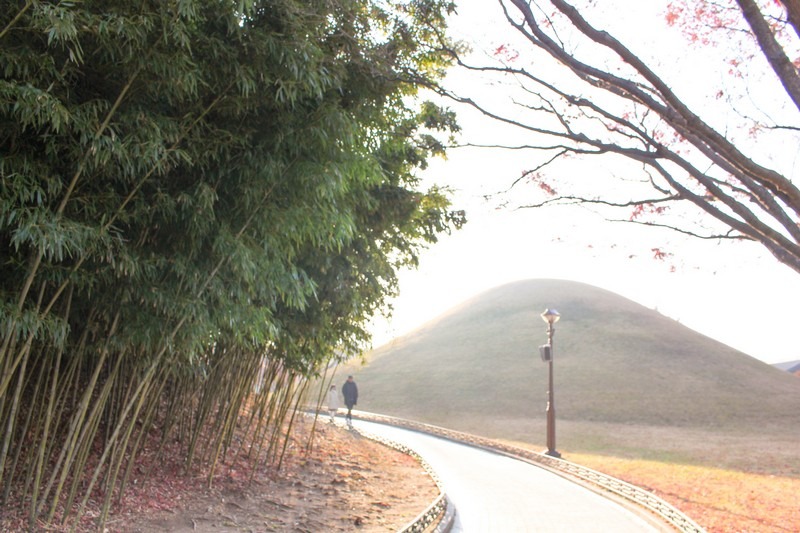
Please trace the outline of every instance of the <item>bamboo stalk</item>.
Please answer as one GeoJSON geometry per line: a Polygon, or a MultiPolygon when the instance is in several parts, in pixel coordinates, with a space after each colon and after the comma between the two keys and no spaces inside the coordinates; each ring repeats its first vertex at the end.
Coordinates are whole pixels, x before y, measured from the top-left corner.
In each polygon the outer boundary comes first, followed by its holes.
{"type": "MultiPolygon", "coordinates": [[[[120,482],[118,493],[119,497],[118,503],[120,503],[125,489],[133,469],[136,464],[136,458],[143,442],[147,437],[154,426],[154,422],[156,418],[159,404],[158,398],[160,397],[167,385],[167,381],[162,379],[157,390],[152,396],[148,404],[148,408],[146,412],[137,436],[137,440],[131,448],[125,471],[120,482]]],[[[158,451],[154,456],[158,457],[158,451]]]]}
{"type": "MultiPolygon", "coordinates": [[[[18,465],[24,449],[24,440],[29,433],[35,414],[40,412],[44,402],[37,401],[41,393],[42,382],[45,380],[45,365],[39,365],[39,369],[36,373],[36,382],[29,394],[33,401],[29,405],[25,413],[25,419],[22,425],[19,429],[15,429],[16,437],[16,441],[15,450],[10,464],[7,468],[8,474],[6,478],[2,499],[2,506],[6,505],[15,477],[18,472],[18,465]]],[[[28,464],[25,486],[27,485],[31,477],[30,473],[31,471],[30,466],[31,458],[26,454],[24,462],[28,464]]]]}
{"type": "MultiPolygon", "coordinates": [[[[21,356],[24,354],[17,376],[17,385],[14,392],[9,412],[6,415],[6,428],[1,450],[0,451],[0,484],[2,484],[6,465],[6,460],[10,445],[13,435],[16,422],[17,410],[18,410],[24,383],[26,380],[26,372],[30,354],[33,334],[31,334],[21,356]]],[[[37,304],[38,309],[44,293],[44,286],[42,286],[39,293],[37,304]]],[[[9,383],[13,375],[9,373],[8,377],[9,383]]],[[[5,393],[0,389],[0,395],[5,393]]]]}
{"type": "MultiPolygon", "coordinates": [[[[47,521],[50,522],[55,512],[55,503],[58,499],[75,456],[76,445],[79,441],[80,435],[84,433],[83,425],[88,409],[90,400],[99,375],[109,354],[109,349],[108,345],[111,337],[116,329],[120,315],[118,311],[111,325],[105,346],[89,382],[85,388],[79,405],[70,422],[64,445],[57,463],[60,467],[61,471],[53,500],[47,521]]],[[[56,478],[59,466],[53,472],[45,493],[45,499],[49,496],[49,492],[56,478]]],[[[94,404],[96,410],[98,404],[94,404]]]]}
{"type": "Polygon", "coordinates": [[[0,34],[0,39],[2,39],[19,20],[24,14],[33,4],[33,0],[26,0],[25,4],[10,22],[5,26],[0,34]]]}
{"type": "Polygon", "coordinates": [[[265,371],[262,388],[255,400],[256,404],[258,424],[254,432],[252,441],[248,458],[253,461],[254,467],[251,472],[250,481],[252,480],[261,457],[267,429],[267,424],[268,404],[270,397],[270,388],[276,377],[278,366],[279,366],[275,360],[270,360],[268,366],[268,373],[265,371]]]}
{"type": "MultiPolygon", "coordinates": [[[[117,452],[109,457],[109,461],[108,476],[105,487],[105,496],[104,501],[98,521],[97,527],[101,530],[104,528],[113,494],[113,488],[116,484],[120,469],[124,461],[130,438],[135,427],[141,411],[144,406],[155,402],[152,395],[150,394],[156,384],[151,383],[139,396],[136,407],[128,419],[125,433],[118,445],[114,442],[117,452]]],[[[91,492],[91,483],[89,488],[86,492],[84,499],[78,511],[78,515],[80,516],[91,492]]],[[[130,456],[128,460],[133,464],[135,455],[135,450],[130,450],[130,456]]],[[[125,424],[125,420],[121,419],[117,425],[118,427],[125,424]]],[[[96,472],[102,467],[99,463],[96,472]]],[[[160,389],[163,387],[155,387],[160,389]]]]}
{"type": "MultiPolygon", "coordinates": [[[[79,386],[79,379],[82,357],[77,356],[72,358],[61,381],[63,391],[51,400],[53,412],[52,416],[48,417],[48,421],[51,425],[55,422],[51,437],[40,443],[40,457],[36,475],[40,478],[45,475],[45,469],[48,462],[46,458],[51,457],[57,449],[60,455],[52,468],[52,474],[44,491],[44,496],[36,499],[39,503],[31,506],[31,515],[30,519],[33,523],[37,516],[42,513],[42,508],[47,501],[47,495],[51,489],[56,477],[56,473],[63,461],[66,451],[63,441],[57,439],[62,433],[61,429],[64,424],[61,415],[71,406],[76,405],[75,393],[79,386]],[[71,391],[73,396],[70,400],[68,396],[71,391]]],[[[81,354],[86,343],[89,328],[88,321],[80,338],[76,352],[81,354]]],[[[37,494],[41,492],[41,481],[37,481],[35,489],[37,494]]],[[[55,389],[57,385],[54,381],[51,385],[51,389],[55,389]]],[[[93,310],[88,316],[93,316],[93,310]]]]}
{"type": "MultiPolygon", "coordinates": [[[[102,420],[103,408],[113,388],[113,380],[106,380],[99,394],[89,415],[86,419],[86,423],[80,437],[75,455],[73,471],[75,473],[83,471],[93,451],[94,437],[102,420]]],[[[84,480],[82,475],[74,475],[64,505],[64,515],[61,520],[61,525],[66,524],[71,509],[80,489],[88,496],[93,487],[84,488],[84,480]]],[[[114,366],[114,374],[119,370],[122,358],[118,358],[114,366]]],[[[82,509],[75,513],[75,524],[81,515],[82,509]]],[[[101,468],[105,462],[101,459],[98,463],[96,471],[101,468]]],[[[54,508],[48,518],[48,522],[52,521],[54,508]]],[[[53,498],[54,504],[58,501],[58,494],[53,498]]]]}
{"type": "Polygon", "coordinates": [[[34,468],[34,475],[33,484],[30,491],[31,497],[29,520],[29,528],[32,530],[35,524],[36,512],[41,481],[45,465],[45,453],[48,446],[48,441],[50,428],[53,417],[54,406],[56,399],[56,390],[59,384],[59,376],[63,349],[58,349],[56,359],[52,375],[50,379],[50,390],[47,399],[41,438],[38,447],[38,451],[34,468]]]}
{"type": "MultiPolygon", "coordinates": [[[[281,452],[278,458],[278,469],[282,468],[283,461],[297,414],[304,395],[305,390],[308,385],[308,381],[304,379],[302,381],[302,385],[298,387],[294,387],[296,393],[292,394],[294,401],[287,402],[286,408],[286,412],[291,411],[291,416],[287,427],[281,452]]],[[[282,422],[285,420],[285,414],[281,421],[282,422]]],[[[293,383],[295,380],[293,376],[293,383]]],[[[281,428],[282,424],[279,425],[281,428]]]]}

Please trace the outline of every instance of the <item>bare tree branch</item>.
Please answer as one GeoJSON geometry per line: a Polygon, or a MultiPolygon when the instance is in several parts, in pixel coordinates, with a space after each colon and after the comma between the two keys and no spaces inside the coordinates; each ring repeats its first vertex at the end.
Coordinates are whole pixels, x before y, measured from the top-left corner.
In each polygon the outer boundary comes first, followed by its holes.
{"type": "Polygon", "coordinates": [[[800,37],[800,0],[780,0],[787,12],[787,17],[789,24],[794,28],[796,36],[800,37]]]}
{"type": "MultiPolygon", "coordinates": [[[[435,88],[440,94],[537,139],[504,147],[513,151],[530,147],[542,156],[511,182],[508,193],[526,179],[536,184],[551,196],[541,202],[526,201],[521,209],[568,203],[603,206],[620,209],[659,204],[690,205],[730,230],[704,232],[693,229],[689,221],[634,220],[638,224],[672,228],[684,234],[709,239],[716,238],[757,240],[777,258],[800,273],[800,191],[791,177],[753,159],[745,151],[758,149],[732,139],[727,131],[719,132],[672,89],[671,85],[638,55],[606,31],[595,28],[583,14],[589,10],[576,7],[576,2],[557,0],[534,2],[526,0],[497,0],[508,22],[529,46],[533,58],[544,53],[566,69],[566,78],[547,68],[527,67],[517,59],[502,63],[475,65],[451,50],[459,67],[482,76],[495,76],[515,81],[518,92],[511,112],[495,102],[441,87],[435,88]],[[648,179],[640,182],[658,194],[656,198],[636,196],[620,200],[610,195],[561,191],[560,167],[569,156],[602,157],[612,154],[640,164],[648,179]],[[582,60],[569,48],[575,40],[583,51],[593,45],[591,54],[584,53],[582,60]]],[[[798,76],[767,20],[753,0],[736,0],[729,13],[747,20],[759,49],[782,81],[785,94],[775,94],[776,100],[797,103],[794,86],[798,76]]],[[[788,136],[799,129],[795,115],[781,116],[781,126],[762,124],[735,107],[731,99],[728,110],[755,126],[749,133],[774,132],[788,136]]],[[[793,28],[800,12],[800,0],[785,0],[786,17],[793,28]]],[[[730,27],[746,32],[747,24],[730,27]]],[[[491,144],[469,143],[474,146],[495,146],[491,144]]],[[[524,58],[524,49],[514,55],[524,58]]]]}
{"type": "MultiPolygon", "coordinates": [[[[509,23],[534,47],[547,53],[589,85],[653,112],[655,118],[650,119],[644,113],[637,123],[610,110],[606,101],[573,94],[521,69],[504,67],[499,69],[544,88],[582,116],[582,130],[574,129],[573,122],[548,99],[537,93],[538,98],[549,103],[548,113],[556,118],[562,129],[555,133],[571,149],[589,145],[592,154],[613,153],[638,161],[655,170],[675,193],[674,198],[690,202],[710,216],[727,225],[743,237],[759,241],[781,260],[800,273],[800,224],[800,191],[789,178],[752,160],[733,143],[700,118],[661,78],[633,52],[607,32],[594,28],[572,3],[562,0],[551,0],[551,4],[570,21],[572,28],[601,48],[612,52],[634,70],[640,80],[628,79],[585,63],[566,50],[563,41],[552,37],[553,18],[541,23],[533,11],[533,4],[524,0],[507,0],[521,15],[521,20],[510,13],[504,0],[500,0],[509,23]],[[705,156],[712,165],[702,172],[691,159],[675,150],[655,134],[654,119],[670,128],[678,140],[705,156]],[[588,133],[587,120],[602,120],[607,131],[619,138],[605,140],[588,133]],[[664,165],[674,166],[677,175],[664,165]]],[[[760,11],[744,13],[753,6],[752,0],[737,0],[761,47],[793,100],[793,81],[797,76],[797,71],[780,48],[760,11]]],[[[505,123],[532,123],[527,119],[514,116],[505,123]]],[[[538,133],[545,133],[546,128],[537,127],[538,133]]]]}
{"type": "Polygon", "coordinates": [[[753,240],[748,237],[743,235],[730,232],[727,232],[723,234],[707,234],[707,235],[666,224],[661,224],[649,221],[627,220],[615,220],[611,219],[611,221],[618,222],[632,223],[652,227],[667,229],[692,237],[705,240],[753,240]]]}
{"type": "Polygon", "coordinates": [[[735,0],[741,9],[744,18],[748,23],[763,52],[770,65],[794,103],[800,110],[800,76],[797,69],[781,47],[769,25],[762,15],[758,5],[752,0],[735,0]]]}

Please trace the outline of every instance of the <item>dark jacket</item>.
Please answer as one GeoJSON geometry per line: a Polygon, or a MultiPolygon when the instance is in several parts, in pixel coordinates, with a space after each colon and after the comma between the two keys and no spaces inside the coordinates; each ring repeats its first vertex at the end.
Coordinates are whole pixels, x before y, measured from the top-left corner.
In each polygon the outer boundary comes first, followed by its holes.
{"type": "Polygon", "coordinates": [[[341,389],[344,399],[345,405],[350,408],[357,404],[358,394],[358,389],[356,383],[352,381],[346,381],[343,385],[341,389]]]}

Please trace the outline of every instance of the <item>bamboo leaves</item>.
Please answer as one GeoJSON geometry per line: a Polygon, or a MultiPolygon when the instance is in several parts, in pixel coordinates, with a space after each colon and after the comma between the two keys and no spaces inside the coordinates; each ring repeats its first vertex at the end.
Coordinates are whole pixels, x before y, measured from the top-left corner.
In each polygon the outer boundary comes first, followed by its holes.
{"type": "Polygon", "coordinates": [[[210,464],[209,480],[234,444],[233,433],[242,429],[257,451],[252,463],[281,460],[287,424],[306,387],[304,379],[317,373],[331,360],[358,351],[368,339],[364,324],[396,288],[394,269],[449,225],[445,196],[414,191],[413,171],[441,146],[416,134],[427,125],[402,98],[415,92],[415,65],[428,72],[432,56],[421,41],[391,42],[394,27],[414,17],[383,3],[291,1],[231,3],[191,0],[154,5],[111,1],[100,11],[96,3],[29,3],[21,8],[9,0],[0,2],[0,163],[0,485],[8,499],[24,482],[30,490],[30,521],[75,523],[73,514],[91,503],[93,489],[107,495],[98,514],[102,522],[111,510],[111,494],[124,486],[132,464],[153,431],[179,439],[188,464],[210,464]]]}

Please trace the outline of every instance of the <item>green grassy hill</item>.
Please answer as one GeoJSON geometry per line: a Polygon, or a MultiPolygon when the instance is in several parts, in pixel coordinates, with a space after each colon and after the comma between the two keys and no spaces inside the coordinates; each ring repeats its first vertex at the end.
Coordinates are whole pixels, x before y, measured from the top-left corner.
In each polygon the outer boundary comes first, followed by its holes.
{"type": "MultiPolygon", "coordinates": [[[[546,342],[546,325],[538,315],[546,308],[556,308],[561,314],[554,337],[555,404],[558,422],[559,448],[595,452],[628,447],[635,450],[658,449],[665,453],[688,453],[681,442],[670,444],[670,439],[685,440],[691,435],[693,449],[720,435],[757,445],[758,436],[768,435],[776,442],[785,440],[794,449],[800,421],[800,379],[704,336],[652,310],[610,292],[584,284],[554,280],[530,280],[505,285],[476,296],[420,328],[368,354],[365,366],[352,365],[337,370],[337,374],[354,373],[360,389],[359,409],[406,417],[492,437],[534,443],[543,442],[547,384],[547,366],[539,357],[538,346],[546,342]]],[[[701,449],[688,454],[703,455],[701,449]]]]}

